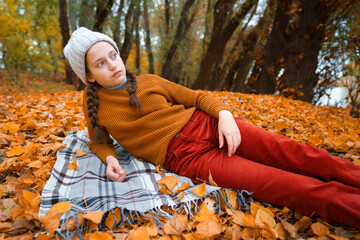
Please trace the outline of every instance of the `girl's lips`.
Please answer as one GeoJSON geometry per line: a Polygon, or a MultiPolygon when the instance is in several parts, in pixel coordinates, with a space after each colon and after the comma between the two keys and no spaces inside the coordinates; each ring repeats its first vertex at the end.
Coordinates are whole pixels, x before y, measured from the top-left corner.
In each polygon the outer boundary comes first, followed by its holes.
{"type": "Polygon", "coordinates": [[[120,76],[122,71],[121,70],[116,72],[113,74],[113,77],[117,77],[120,76]]]}

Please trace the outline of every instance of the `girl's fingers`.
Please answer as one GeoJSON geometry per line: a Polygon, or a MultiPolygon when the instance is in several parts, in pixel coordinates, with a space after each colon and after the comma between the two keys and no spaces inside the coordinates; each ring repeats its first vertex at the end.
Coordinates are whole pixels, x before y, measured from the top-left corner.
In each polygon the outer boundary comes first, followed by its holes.
{"type": "Polygon", "coordinates": [[[221,131],[219,131],[219,148],[222,148],[224,143],[224,137],[221,131]]]}

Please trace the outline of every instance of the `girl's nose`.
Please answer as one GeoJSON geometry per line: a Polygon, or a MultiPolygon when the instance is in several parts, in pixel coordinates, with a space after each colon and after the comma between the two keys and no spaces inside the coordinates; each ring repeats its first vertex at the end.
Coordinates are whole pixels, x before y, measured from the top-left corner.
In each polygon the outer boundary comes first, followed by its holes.
{"type": "Polygon", "coordinates": [[[115,62],[111,61],[108,62],[109,69],[113,69],[117,67],[116,66],[115,62]]]}

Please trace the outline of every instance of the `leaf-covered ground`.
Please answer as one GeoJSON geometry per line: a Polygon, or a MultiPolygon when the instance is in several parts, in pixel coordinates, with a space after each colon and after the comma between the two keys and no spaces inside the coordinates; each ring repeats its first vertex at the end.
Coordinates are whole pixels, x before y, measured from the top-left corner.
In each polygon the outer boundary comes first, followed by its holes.
{"type": "MultiPolygon", "coordinates": [[[[50,175],[51,170],[56,160],[56,151],[64,146],[61,143],[67,132],[85,129],[81,106],[82,93],[75,91],[70,87],[58,82],[33,79],[32,84],[27,84],[29,79],[9,82],[5,76],[0,74],[0,92],[0,182],[0,239],[44,239],[50,239],[54,237],[45,234],[45,229],[53,229],[55,226],[44,226],[37,216],[43,187],[50,175]]],[[[225,208],[222,214],[214,214],[211,199],[206,199],[196,216],[190,219],[184,214],[177,214],[170,220],[161,219],[165,225],[158,230],[152,221],[141,219],[138,225],[125,225],[113,231],[101,232],[95,231],[96,223],[101,215],[88,216],[89,221],[93,221],[92,228],[83,233],[85,239],[239,239],[339,239],[360,238],[360,230],[331,225],[318,218],[310,218],[284,207],[272,207],[256,202],[251,205],[251,212],[241,211],[232,212],[225,208]]],[[[348,109],[329,107],[317,107],[303,102],[286,99],[280,96],[272,96],[252,95],[228,92],[207,92],[229,104],[234,114],[258,126],[293,138],[300,142],[306,141],[360,165],[360,120],[350,117],[348,109]]],[[[52,222],[42,219],[47,224],[59,224],[55,220],[59,218],[60,213],[57,209],[52,222]]],[[[233,193],[227,192],[232,205],[237,204],[232,200],[233,193]]],[[[62,210],[67,206],[60,206],[62,210]]]]}

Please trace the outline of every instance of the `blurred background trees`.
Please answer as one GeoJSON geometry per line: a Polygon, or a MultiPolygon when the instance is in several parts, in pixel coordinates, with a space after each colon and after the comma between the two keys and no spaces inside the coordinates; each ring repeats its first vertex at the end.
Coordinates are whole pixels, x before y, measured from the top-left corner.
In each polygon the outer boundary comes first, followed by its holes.
{"type": "Polygon", "coordinates": [[[127,67],[138,74],[147,73],[154,73],[191,88],[198,89],[239,91],[248,93],[271,94],[278,93],[288,97],[314,103],[318,102],[321,96],[328,94],[328,89],[341,84],[349,89],[350,100],[355,112],[359,110],[359,90],[360,21],[359,16],[360,2],[355,0],[162,0],[31,0],[0,0],[0,68],[15,75],[20,72],[46,73],[49,78],[62,79],[68,83],[75,85],[80,89],[84,87],[73,74],[63,57],[62,50],[74,30],[81,26],[106,33],[112,37],[117,44],[127,67]]]}

